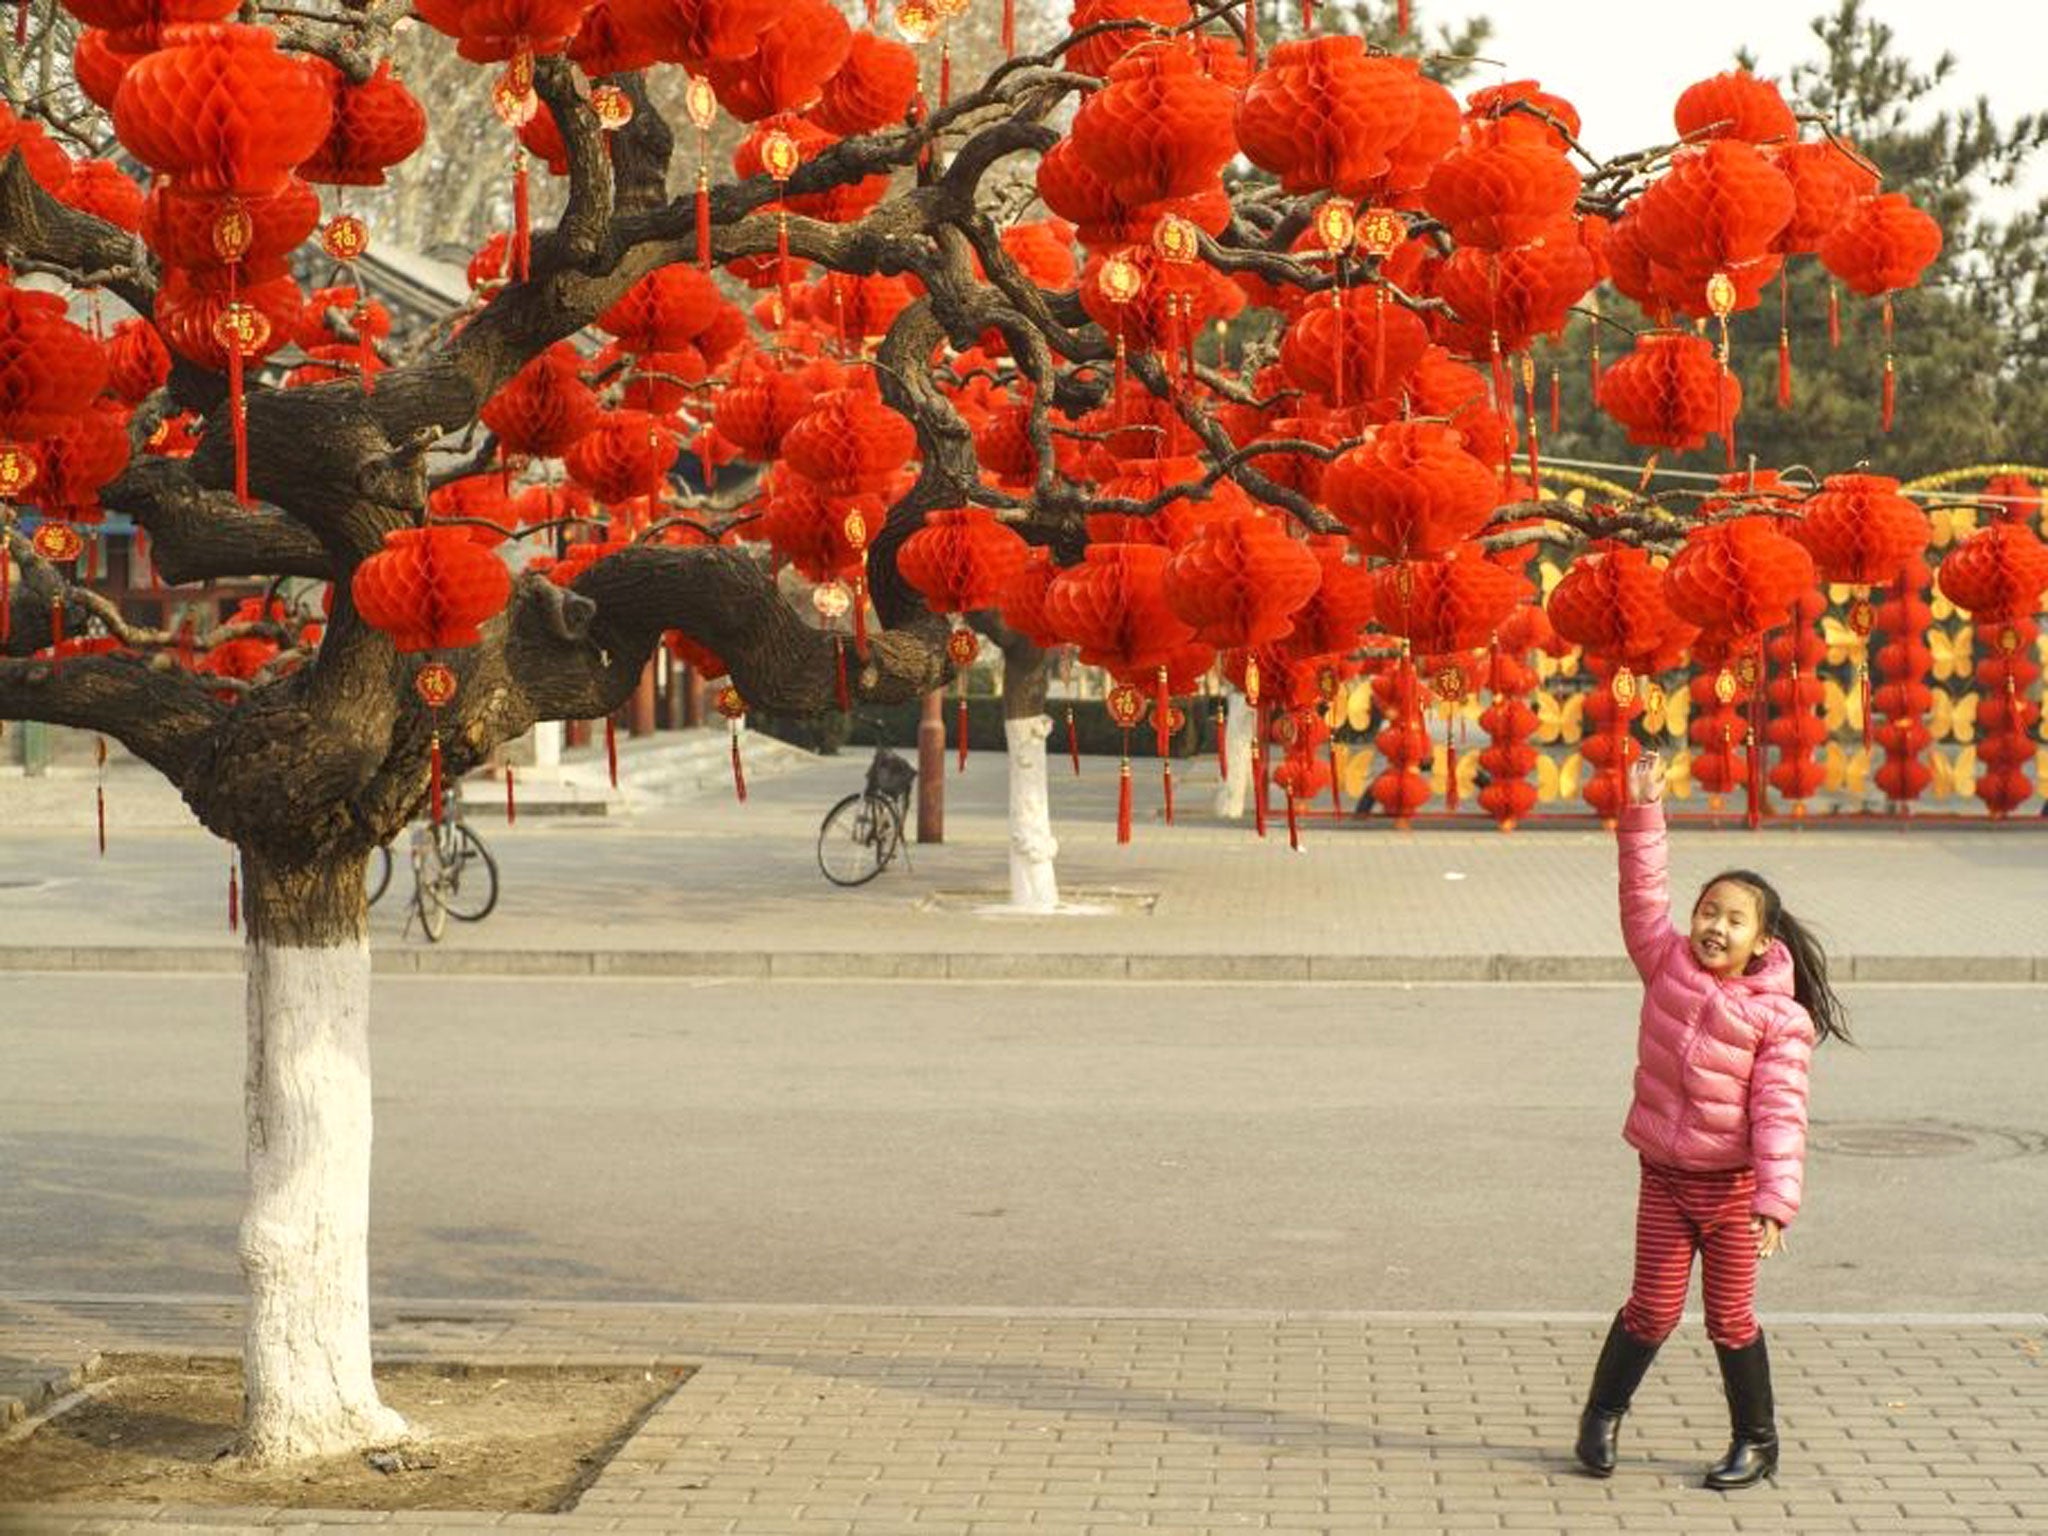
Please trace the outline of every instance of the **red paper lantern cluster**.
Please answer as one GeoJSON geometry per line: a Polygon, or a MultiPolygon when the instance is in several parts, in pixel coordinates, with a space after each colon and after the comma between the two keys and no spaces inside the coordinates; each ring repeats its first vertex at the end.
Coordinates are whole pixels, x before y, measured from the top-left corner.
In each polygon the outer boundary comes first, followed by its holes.
{"type": "Polygon", "coordinates": [[[1438,555],[1482,526],[1499,498],[1499,480],[1491,469],[1464,449],[1457,431],[1440,423],[1398,422],[1374,430],[1368,441],[1336,457],[1323,474],[1322,493],[1329,511],[1345,523],[1363,551],[1392,561],[1438,555]]]}
{"type": "Polygon", "coordinates": [[[1069,140],[1080,159],[1107,183],[1120,202],[1137,205],[1181,197],[1211,189],[1238,147],[1233,122],[1234,92],[1205,73],[1192,51],[1174,44],[1145,43],[1129,52],[1111,69],[1104,87],[1086,99],[1074,119],[1069,140]]]}
{"type": "Polygon", "coordinates": [[[481,408],[481,420],[497,435],[503,453],[536,457],[557,457],[598,424],[599,413],[596,397],[581,378],[580,361],[573,347],[559,342],[529,362],[481,408]]]}
{"type": "Polygon", "coordinates": [[[1940,590],[1955,605],[1970,613],[1980,626],[2029,617],[2039,611],[2044,593],[2048,593],[2048,547],[2023,524],[2003,522],[1984,527],[1951,549],[1942,561],[1937,579],[1940,590]]]}
{"type": "Polygon", "coordinates": [[[933,613],[964,614],[997,606],[1025,564],[1028,547],[1015,530],[996,521],[994,513],[987,508],[969,507],[934,510],[926,514],[924,526],[904,541],[897,555],[897,567],[904,580],[922,594],[933,613]]]}
{"type": "Polygon", "coordinates": [[[1545,603],[1552,626],[1560,637],[1621,665],[1642,670],[1666,648],[1678,620],[1665,596],[1663,569],[1653,564],[1646,550],[1619,546],[1588,551],[1573,561],[1545,603]]]}
{"type": "Polygon", "coordinates": [[[1403,561],[1375,572],[1375,613],[1385,631],[1408,638],[1419,653],[1432,656],[1484,646],[1517,604],[1531,594],[1528,581],[1472,552],[1455,550],[1440,559],[1403,561]]]}
{"type": "Polygon", "coordinates": [[[1723,640],[1757,634],[1788,621],[1798,595],[1815,583],[1813,558],[1801,545],[1776,530],[1769,518],[1746,517],[1693,529],[1665,572],[1666,594],[1675,613],[1713,638],[1723,640]]]}
{"type": "Polygon", "coordinates": [[[1860,473],[1828,476],[1820,492],[1805,501],[1800,519],[1788,531],[1812,553],[1821,580],[1867,587],[1892,581],[1907,561],[1918,558],[1932,538],[1928,517],[1914,502],[1899,493],[1899,481],[1890,477],[1860,473]]]}
{"type": "Polygon", "coordinates": [[[1312,597],[1322,579],[1322,567],[1310,548],[1288,536],[1276,521],[1260,516],[1216,518],[1202,525],[1192,540],[1172,555],[1165,568],[1165,596],[1171,609],[1205,644],[1216,647],[1259,647],[1287,635],[1294,614],[1312,597]]]}
{"type": "Polygon", "coordinates": [[[773,20],[759,33],[756,47],[743,57],[710,61],[705,72],[722,106],[740,121],[753,122],[782,113],[805,111],[818,102],[822,88],[849,60],[853,33],[837,7],[825,0],[784,0],[773,20]]]}
{"type": "Polygon", "coordinates": [[[311,58],[307,62],[322,79],[331,99],[331,127],[316,151],[298,166],[298,174],[306,181],[325,184],[374,186],[384,184],[386,170],[410,157],[423,144],[427,125],[424,110],[409,90],[392,75],[389,61],[381,62],[368,81],[357,83],[327,61],[311,58]]]}
{"type": "Polygon", "coordinates": [[[1730,434],[1741,402],[1741,383],[1722,365],[1707,339],[1686,333],[1663,331],[1639,334],[1632,352],[1602,375],[1597,394],[1598,405],[1626,428],[1631,442],[1644,446],[1689,450],[1700,447],[1711,433],[1730,434]]]}
{"type": "Polygon", "coordinates": [[[1164,592],[1164,572],[1171,553],[1161,545],[1097,542],[1086,549],[1083,563],[1060,572],[1046,592],[1044,612],[1062,638],[1077,646],[1082,663],[1104,667],[1124,677],[1150,672],[1195,638],[1193,629],[1173,612],[1164,592]]]}

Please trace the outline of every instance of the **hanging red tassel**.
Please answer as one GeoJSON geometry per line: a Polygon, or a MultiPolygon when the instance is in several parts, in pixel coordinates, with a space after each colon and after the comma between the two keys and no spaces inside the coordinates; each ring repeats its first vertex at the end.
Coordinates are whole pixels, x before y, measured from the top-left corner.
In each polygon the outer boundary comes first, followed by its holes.
{"type": "Polygon", "coordinates": [[[107,748],[104,736],[95,736],[96,765],[98,776],[96,784],[96,808],[99,854],[103,857],[106,851],[106,823],[104,785],[104,772],[107,759],[107,748]]]}
{"type": "Polygon", "coordinates": [[[862,573],[855,576],[852,608],[854,619],[854,641],[856,653],[859,659],[865,663],[868,654],[867,603],[863,568],[862,573]]]}
{"type": "Polygon", "coordinates": [[[430,817],[433,825],[439,826],[443,818],[443,760],[438,730],[430,736],[430,817]]]}
{"type": "Polygon", "coordinates": [[[836,633],[833,638],[835,669],[835,692],[837,708],[843,713],[850,712],[850,697],[843,640],[836,633]]]}
{"type": "Polygon", "coordinates": [[[777,270],[779,305],[776,328],[779,332],[788,325],[793,316],[789,275],[789,254],[787,213],[778,202],[777,215],[777,270]]]}
{"type": "Polygon", "coordinates": [[[27,41],[29,24],[29,0],[18,0],[14,34],[14,42],[17,49],[25,47],[27,41]]]}
{"type": "Polygon", "coordinates": [[[1789,409],[1793,403],[1793,385],[1792,362],[1788,330],[1781,328],[1778,341],[1777,388],[1777,404],[1782,409],[1789,409]]]}
{"type": "Polygon", "coordinates": [[[1827,318],[1829,342],[1831,349],[1840,347],[1842,334],[1841,327],[1839,293],[1837,286],[1829,282],[1827,318]]]}
{"type": "Polygon", "coordinates": [[[1295,796],[1290,790],[1286,796],[1286,817],[1290,851],[1299,851],[1301,847],[1297,804],[1295,796]]]}
{"type": "Polygon", "coordinates": [[[11,561],[6,530],[0,527],[0,650],[4,650],[11,633],[11,561]]]}
{"type": "Polygon", "coordinates": [[[1529,473],[1531,494],[1535,495],[1540,482],[1539,438],[1537,430],[1537,397],[1533,359],[1525,353],[1520,361],[1525,409],[1529,473]]]}
{"type": "Polygon", "coordinates": [[[1245,51],[1248,71],[1254,75],[1259,69],[1258,26],[1256,0],[1245,0],[1244,17],[1245,51]]]}
{"type": "Polygon", "coordinates": [[[1120,766],[1117,824],[1117,841],[1121,846],[1130,843],[1132,836],[1132,775],[1129,757],[1125,754],[1120,766]]]}
{"type": "Polygon", "coordinates": [[[376,360],[374,343],[367,321],[367,306],[359,303],[353,317],[357,332],[358,361],[361,384],[365,394],[375,393],[374,371],[376,360]]]}
{"type": "Polygon", "coordinates": [[[1554,435],[1561,431],[1561,382],[1559,369],[1553,364],[1549,373],[1548,410],[1548,429],[1554,435]]]}
{"type": "Polygon", "coordinates": [[[1174,782],[1171,759],[1163,761],[1163,786],[1164,820],[1167,825],[1173,825],[1175,820],[1174,807],[1174,782]]]}
{"type": "Polygon", "coordinates": [[[610,786],[615,789],[618,784],[618,764],[615,721],[609,714],[605,719],[604,730],[608,775],[610,786]]]}
{"type": "Polygon", "coordinates": [[[239,931],[240,923],[240,905],[237,861],[235,855],[231,852],[228,888],[228,925],[231,933],[239,931]]]}
{"type": "Polygon", "coordinates": [[[1167,669],[1162,666],[1157,669],[1155,684],[1154,721],[1155,754],[1163,759],[1169,754],[1170,746],[1172,705],[1168,691],[1169,681],[1167,669]]]}
{"type": "Polygon", "coordinates": [[[50,623],[51,631],[50,645],[53,650],[65,639],[64,613],[62,598],[52,598],[50,623]]]}
{"type": "Polygon", "coordinates": [[[1227,735],[1227,715],[1224,706],[1218,704],[1214,711],[1216,748],[1218,760],[1219,779],[1227,783],[1229,776],[1229,761],[1227,735]]]}
{"type": "Polygon", "coordinates": [[[950,104],[952,72],[952,64],[949,38],[942,38],[939,97],[939,105],[942,110],[950,104]]]}
{"type": "Polygon", "coordinates": [[[865,16],[866,24],[871,28],[875,25],[878,15],[878,0],[865,0],[865,16]]]}
{"type": "Polygon", "coordinates": [[[711,227],[708,170],[700,166],[695,195],[695,228],[697,261],[700,269],[708,272],[711,268],[711,227]]]}
{"type": "Polygon", "coordinates": [[[738,724],[735,720],[731,727],[730,757],[737,801],[744,802],[748,799],[747,787],[743,771],[738,724]]]}
{"type": "Polygon", "coordinates": [[[229,382],[229,400],[231,433],[234,455],[234,489],[238,503],[245,506],[251,503],[248,480],[248,446],[244,383],[244,356],[238,333],[229,337],[226,348],[229,382]]]}
{"type": "Polygon", "coordinates": [[[1337,744],[1333,734],[1328,743],[1331,800],[1333,815],[1342,818],[1344,810],[1337,755],[1337,744]]]}
{"type": "Polygon", "coordinates": [[[1015,56],[1016,49],[1015,26],[1015,0],[1003,0],[1001,31],[1001,40],[1006,58],[1015,56]]]}
{"type": "Polygon", "coordinates": [[[1410,30],[1410,0],[1398,0],[1397,9],[1397,35],[1404,37],[1408,35],[1410,30]]]}
{"type": "Polygon", "coordinates": [[[1255,718],[1257,733],[1254,744],[1252,788],[1255,814],[1254,822],[1256,835],[1263,839],[1267,834],[1267,789],[1268,779],[1266,754],[1264,713],[1261,709],[1255,718]]]}
{"type": "Polygon", "coordinates": [[[969,709],[964,687],[957,700],[956,717],[956,773],[964,773],[967,764],[969,748],[968,739],[969,709]]]}
{"type": "Polygon", "coordinates": [[[1316,0],[1300,0],[1300,23],[1304,32],[1309,32],[1314,30],[1316,18],[1316,0]]]}
{"type": "Polygon", "coordinates": [[[1072,707],[1068,706],[1065,712],[1065,720],[1068,749],[1074,775],[1078,776],[1081,770],[1081,766],[1075,717],[1072,707]]]}
{"type": "Polygon", "coordinates": [[[515,771],[509,764],[505,770],[505,784],[506,788],[505,805],[506,822],[508,826],[516,824],[515,771]]]}
{"type": "Polygon", "coordinates": [[[513,281],[524,283],[530,277],[530,248],[531,244],[529,180],[524,149],[515,149],[513,196],[514,226],[511,260],[513,281]]]}
{"type": "Polygon", "coordinates": [[[1892,356],[1888,353],[1885,358],[1881,392],[1881,430],[1887,433],[1891,431],[1894,421],[1896,401],[1896,375],[1892,356]]]}

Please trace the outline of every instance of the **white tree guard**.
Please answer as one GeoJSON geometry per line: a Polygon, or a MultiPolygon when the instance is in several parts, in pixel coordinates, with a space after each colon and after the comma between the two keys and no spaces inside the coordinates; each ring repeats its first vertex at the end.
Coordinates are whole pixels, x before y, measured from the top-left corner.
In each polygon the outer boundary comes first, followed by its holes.
{"type": "Polygon", "coordinates": [[[1225,727],[1225,748],[1228,773],[1217,785],[1213,808],[1218,816],[1234,820],[1241,819],[1245,813],[1251,787],[1254,738],[1256,731],[1256,715],[1240,691],[1232,690],[1228,693],[1225,727]]]}
{"type": "Polygon", "coordinates": [[[238,1247],[249,1293],[244,1359],[247,1404],[241,1453],[252,1460],[270,1462],[328,1455],[391,1443],[407,1433],[403,1417],[379,1402],[371,1373],[367,1250],[372,1122],[368,1029],[371,958],[366,940],[329,948],[250,946],[247,996],[248,1056],[245,1101],[249,1187],[238,1247]]]}

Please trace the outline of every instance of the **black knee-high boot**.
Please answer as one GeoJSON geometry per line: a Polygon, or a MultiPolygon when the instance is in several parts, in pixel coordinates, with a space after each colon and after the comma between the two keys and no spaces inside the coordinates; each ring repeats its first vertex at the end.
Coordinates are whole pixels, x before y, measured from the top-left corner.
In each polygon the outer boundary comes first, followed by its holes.
{"type": "Polygon", "coordinates": [[[1736,1349],[1715,1345],[1730,1409],[1733,1441],[1726,1456],[1706,1472],[1705,1487],[1726,1490],[1748,1487],[1776,1473],[1779,1455],[1768,1352],[1761,1332],[1749,1345],[1736,1349]]]}
{"type": "Polygon", "coordinates": [[[1644,1342],[1627,1332],[1621,1313],[1617,1313],[1599,1356],[1586,1407],[1582,1413],[1575,1450],[1578,1461],[1592,1476],[1609,1477],[1615,1469],[1620,1423],[1660,1344],[1644,1342]]]}

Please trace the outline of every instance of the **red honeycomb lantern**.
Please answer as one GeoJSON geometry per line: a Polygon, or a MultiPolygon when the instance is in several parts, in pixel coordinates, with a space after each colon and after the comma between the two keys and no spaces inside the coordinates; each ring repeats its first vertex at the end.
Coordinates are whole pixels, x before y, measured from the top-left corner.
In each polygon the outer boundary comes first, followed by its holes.
{"type": "Polygon", "coordinates": [[[392,75],[389,60],[381,62],[369,80],[357,83],[327,61],[309,57],[308,62],[322,78],[331,98],[332,122],[326,137],[311,157],[299,165],[298,174],[306,181],[324,184],[373,186],[384,184],[386,170],[410,157],[424,142],[427,124],[424,109],[408,89],[392,75]]]}
{"type": "Polygon", "coordinates": [[[1942,250],[1943,238],[1939,224],[1898,192],[1863,198],[1817,247],[1822,264],[1859,294],[1877,296],[1916,285],[1924,270],[1942,250]]]}
{"type": "Polygon", "coordinates": [[[820,98],[809,114],[813,122],[830,133],[846,136],[868,133],[902,124],[916,93],[919,73],[916,53],[902,44],[880,38],[866,29],[854,32],[845,62],[822,86],[820,98]]]}
{"type": "Polygon", "coordinates": [[[1237,106],[1237,134],[1248,159],[1281,177],[1284,190],[1295,194],[1327,189],[1348,197],[1364,197],[1391,170],[1393,153],[1413,131],[1419,110],[1418,77],[1409,61],[1368,53],[1363,38],[1342,33],[1279,43],[1269,55],[1265,68],[1250,81],[1237,106]]]}
{"type": "Polygon", "coordinates": [[[645,69],[657,62],[655,50],[646,40],[620,23],[609,0],[597,0],[584,14],[575,36],[568,45],[567,53],[589,79],[597,80],[610,75],[631,73],[645,69]]]}
{"type": "Polygon", "coordinates": [[[1459,549],[1440,559],[1404,561],[1375,571],[1375,612],[1381,627],[1409,639],[1417,652],[1431,656],[1483,646],[1516,606],[1532,594],[1528,581],[1469,550],[1459,549]]]}
{"type": "Polygon", "coordinates": [[[1368,441],[1336,457],[1323,474],[1322,495],[1330,511],[1345,523],[1363,552],[1396,561],[1440,554],[1481,527],[1499,499],[1499,481],[1494,471],[1463,448],[1458,432],[1446,425],[1418,421],[1394,423],[1374,430],[1368,441]]]}
{"type": "Polygon", "coordinates": [[[139,59],[125,74],[112,111],[117,136],[136,158],[155,170],[173,175],[184,190],[254,193],[275,190],[293,168],[317,152],[332,125],[331,97],[310,65],[278,50],[274,33],[262,26],[215,24],[165,29],[162,48],[139,59]]]}
{"type": "Polygon", "coordinates": [[[38,469],[28,496],[48,514],[78,521],[95,521],[100,515],[97,493],[126,467],[130,458],[126,409],[102,402],[71,417],[62,431],[37,443],[34,448],[38,469]]]}
{"type": "Polygon", "coordinates": [[[679,438],[669,425],[641,410],[619,410],[602,413],[596,425],[570,445],[563,454],[564,466],[571,479],[587,488],[598,502],[609,506],[661,495],[679,449],[679,438]]]}
{"type": "Polygon", "coordinates": [[[174,183],[161,183],[150,191],[142,206],[140,233],[166,266],[201,272],[217,272],[238,264],[241,282],[283,275],[286,257],[302,243],[320,219],[319,196],[304,181],[289,176],[272,191],[246,195],[188,191],[174,183]],[[231,242],[224,247],[220,235],[225,219],[235,226],[239,248],[231,242]]]}
{"type": "Polygon", "coordinates": [[[712,277],[689,262],[678,262],[659,267],[641,279],[596,319],[598,327],[617,338],[628,351],[639,353],[671,352],[692,344],[707,330],[726,302],[712,277]]]}
{"type": "Polygon", "coordinates": [[[1320,298],[1308,304],[1288,328],[1282,342],[1280,362],[1290,381],[1336,404],[1357,404],[1392,396],[1431,343],[1427,325],[1405,306],[1387,300],[1382,290],[1336,290],[1334,302],[1320,298]]]}
{"type": "Polygon", "coordinates": [[[1639,334],[1631,354],[1603,372],[1596,396],[1599,406],[1627,429],[1630,441],[1643,446],[1689,450],[1700,447],[1712,432],[1727,436],[1741,405],[1741,383],[1720,363],[1712,344],[1703,337],[1668,330],[1639,334]]]}
{"type": "Polygon", "coordinates": [[[99,159],[84,159],[71,164],[69,178],[58,195],[62,201],[79,210],[132,233],[139,230],[143,200],[142,189],[113,162],[99,159]]]}
{"type": "Polygon", "coordinates": [[[1581,190],[1581,178],[1563,154],[1544,140],[1497,132],[1481,135],[1445,156],[1437,165],[1422,193],[1425,210],[1448,227],[1456,243],[1494,251],[1529,241],[1570,212],[1581,190]]]}
{"type": "Polygon", "coordinates": [[[1912,501],[1899,493],[1899,481],[1890,477],[1861,473],[1828,476],[1820,492],[1805,501],[1800,519],[1788,530],[1813,555],[1820,580],[1866,587],[1891,582],[1908,562],[1918,559],[1932,538],[1928,516],[1912,501]]]}
{"type": "Polygon", "coordinates": [[[1435,272],[1435,295],[1453,308],[1462,324],[1443,328],[1443,337],[1457,351],[1476,357],[1524,351],[1537,336],[1556,336],[1569,320],[1571,309],[1597,282],[1597,268],[1573,221],[1565,219],[1531,241],[1496,253],[1462,249],[1455,252],[1435,272]]]}
{"type": "Polygon", "coordinates": [[[815,484],[779,464],[768,475],[768,491],[758,525],[759,536],[809,580],[818,582],[853,578],[861,572],[871,532],[881,526],[884,509],[879,496],[836,497],[824,494],[815,484]]]}
{"type": "Polygon", "coordinates": [[[1547,614],[1557,636],[1631,669],[1643,669],[1665,647],[1673,629],[1680,623],[1665,595],[1663,572],[1642,549],[1621,546],[1592,550],[1574,560],[1546,601],[1547,614]]]}
{"type": "Polygon", "coordinates": [[[2023,523],[2001,522],[1982,528],[1947,553],[1936,577],[1942,594],[1973,616],[1980,626],[2027,618],[2039,610],[2044,592],[2048,592],[2048,548],[2023,523]]]}
{"type": "Polygon", "coordinates": [[[609,0],[613,19],[624,32],[644,40],[660,60],[683,63],[699,74],[711,61],[744,58],[757,48],[760,35],[773,23],[780,11],[780,0],[609,0]]]}
{"type": "Polygon", "coordinates": [[[999,606],[1003,623],[1042,649],[1050,649],[1063,642],[1045,608],[1045,600],[1058,569],[1053,565],[1050,550],[1032,546],[1000,595],[999,606]]]}
{"type": "Polygon", "coordinates": [[[1146,204],[1209,190],[1238,148],[1233,126],[1234,92],[1205,73],[1191,51],[1171,44],[1149,43],[1130,51],[1110,71],[1105,86],[1086,99],[1074,119],[1069,135],[1076,155],[1109,184],[1118,199],[1127,204],[1146,204]]]}
{"type": "MultiPolygon", "coordinates": [[[[1187,0],[1075,0],[1069,18],[1069,32],[1077,32],[1107,21],[1128,20],[1147,23],[1163,31],[1189,24],[1193,13],[1187,0]]],[[[1123,56],[1158,34],[1143,25],[1120,28],[1105,28],[1066,50],[1065,67],[1082,74],[1104,77],[1123,56]]]]}
{"type": "Polygon", "coordinates": [[[1276,521],[1262,516],[1217,518],[1202,525],[1192,540],[1171,556],[1164,570],[1164,590],[1169,607],[1205,644],[1216,647],[1258,647],[1285,636],[1292,628],[1293,615],[1312,597],[1322,579],[1322,569],[1313,551],[1287,535],[1276,521]]]}
{"type": "Polygon", "coordinates": [[[1791,181],[1754,146],[1735,139],[1721,139],[1675,157],[1668,171],[1649,186],[1633,211],[1633,226],[1649,260],[1675,270],[1685,281],[1703,284],[1714,273],[1732,273],[1772,254],[1798,203],[1791,181]]]}
{"type": "Polygon", "coordinates": [[[880,492],[916,453],[916,435],[909,421],[881,400],[869,374],[866,381],[854,387],[823,392],[785,434],[780,448],[785,462],[829,494],[844,495],[880,492]]]}
{"type": "Polygon", "coordinates": [[[556,458],[597,425],[600,413],[595,396],[581,379],[579,355],[566,343],[557,343],[529,362],[482,407],[481,419],[497,436],[504,454],[556,458]]]}
{"type": "Polygon", "coordinates": [[[1704,632],[1707,640],[1724,642],[1760,633],[1790,621],[1796,600],[1816,581],[1813,559],[1804,547],[1777,530],[1769,518],[1744,517],[1692,530],[1665,572],[1666,594],[1675,613],[1704,632]]]}
{"type": "Polygon", "coordinates": [[[1375,596],[1372,575],[1364,566],[1347,561],[1348,541],[1336,535],[1311,535],[1306,544],[1320,567],[1316,591],[1293,615],[1289,632],[1273,649],[1285,659],[1301,662],[1348,653],[1358,645],[1361,632],[1373,616],[1375,596]]]}
{"type": "Polygon", "coordinates": [[[1735,140],[1758,144],[1797,137],[1799,123],[1774,82],[1757,78],[1746,70],[1736,69],[1699,81],[1682,92],[1674,108],[1674,121],[1680,135],[1688,139],[1735,140]]]}
{"type": "Polygon", "coordinates": [[[1081,661],[1126,676],[1151,672],[1194,638],[1193,629],[1172,612],[1164,593],[1164,571],[1171,553],[1162,546],[1124,543],[1090,544],[1081,564],[1061,571],[1049,586],[1043,611],[1063,639],[1078,646],[1081,661]]]}
{"type": "Polygon", "coordinates": [[[60,432],[100,391],[107,381],[107,358],[89,334],[66,319],[66,302],[56,294],[31,291],[0,282],[0,439],[25,442],[60,432]]]}
{"type": "Polygon", "coordinates": [[[511,593],[510,575],[501,561],[460,528],[429,527],[395,530],[385,535],[383,550],[365,560],[353,574],[350,591],[363,622],[390,635],[401,653],[469,647],[480,642],[479,627],[504,609],[511,593]]]}
{"type": "Polygon", "coordinates": [[[995,607],[1025,564],[1028,545],[1013,529],[996,521],[994,513],[984,507],[937,509],[926,514],[924,526],[904,540],[896,558],[903,579],[923,596],[929,608],[937,614],[961,614],[995,607]]]}
{"type": "Polygon", "coordinates": [[[118,399],[131,406],[139,404],[168,380],[171,364],[169,353],[154,325],[145,319],[132,318],[118,323],[104,345],[109,369],[107,387],[118,399]]]}
{"type": "Polygon", "coordinates": [[[804,111],[819,100],[822,87],[849,59],[852,31],[836,6],[825,0],[785,0],[774,19],[759,35],[757,48],[743,57],[710,62],[705,72],[722,106],[738,120],[751,123],[778,113],[804,111]]]}
{"type": "Polygon", "coordinates": [[[1875,172],[1831,138],[1813,142],[1776,144],[1765,148],[1766,157],[1792,185],[1795,196],[1794,215],[1779,235],[1775,248],[1786,254],[1810,254],[1846,219],[1860,199],[1877,193],[1879,183],[1875,172]]]}
{"type": "Polygon", "coordinates": [[[769,460],[778,455],[787,432],[809,411],[813,391],[800,377],[760,363],[743,364],[734,382],[717,394],[712,417],[718,434],[751,460],[769,460]]]}

